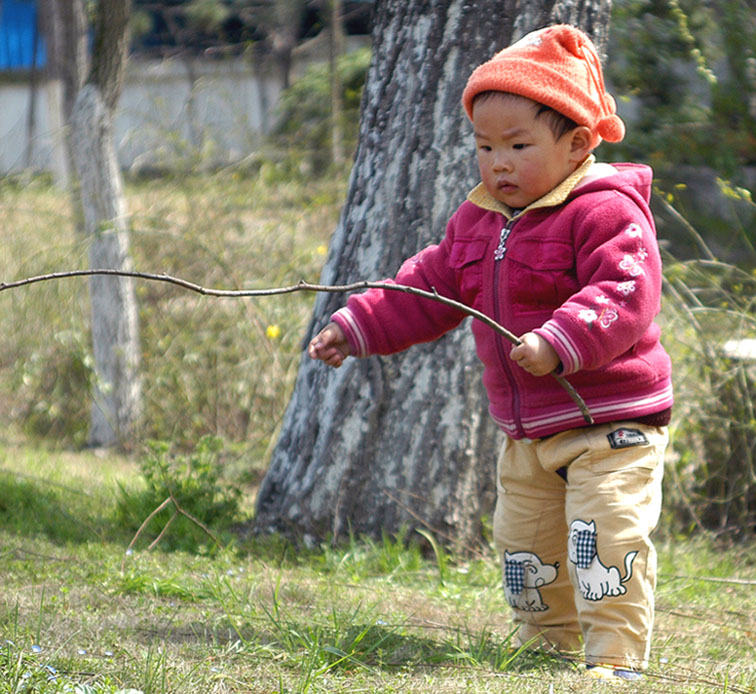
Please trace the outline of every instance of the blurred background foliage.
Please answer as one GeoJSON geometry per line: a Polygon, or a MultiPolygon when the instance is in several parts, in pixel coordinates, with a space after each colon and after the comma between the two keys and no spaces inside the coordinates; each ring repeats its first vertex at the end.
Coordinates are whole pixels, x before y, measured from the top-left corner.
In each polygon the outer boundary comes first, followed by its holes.
{"type": "MultiPolygon", "coordinates": [[[[302,78],[295,81],[283,94],[278,107],[278,123],[274,131],[274,137],[283,151],[290,152],[299,150],[303,157],[301,164],[305,164],[308,171],[324,171],[331,163],[331,142],[330,117],[331,113],[330,72],[327,64],[316,64],[309,67],[302,78]]],[[[362,48],[340,57],[337,63],[338,79],[343,91],[343,110],[340,126],[348,149],[352,151],[356,145],[361,96],[370,60],[370,49],[362,48]]]]}
{"type": "Polygon", "coordinates": [[[618,93],[631,103],[632,125],[624,142],[615,148],[616,156],[646,162],[661,170],[686,165],[711,167],[722,177],[737,180],[744,168],[756,164],[756,16],[750,0],[714,0],[705,3],[693,0],[618,0],[614,4],[608,76],[618,93]]]}
{"type": "Polygon", "coordinates": [[[751,0],[617,0],[614,5],[611,43],[607,74],[620,100],[619,108],[630,124],[625,141],[602,152],[608,159],[641,161],[654,167],[656,178],[654,209],[666,263],[663,311],[664,341],[674,361],[676,394],[672,450],[666,483],[668,527],[704,530],[723,537],[748,537],[756,533],[756,339],[756,210],[752,195],[756,179],[756,14],[751,0]]]}

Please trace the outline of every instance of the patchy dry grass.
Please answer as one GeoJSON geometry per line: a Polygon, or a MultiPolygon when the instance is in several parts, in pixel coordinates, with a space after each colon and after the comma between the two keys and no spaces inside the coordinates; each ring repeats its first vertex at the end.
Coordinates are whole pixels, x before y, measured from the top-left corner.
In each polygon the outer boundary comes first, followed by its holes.
{"type": "MultiPolygon", "coordinates": [[[[578,664],[511,650],[509,620],[493,556],[466,561],[449,556],[442,570],[415,547],[386,537],[383,542],[354,540],[346,546],[298,549],[272,538],[242,539],[212,556],[142,549],[125,556],[130,537],[112,522],[117,483],[138,477],[138,465],[127,458],[46,450],[17,440],[0,448],[0,645],[0,692],[110,692],[130,688],[147,693],[416,692],[599,692],[606,688],[585,680],[578,664]],[[12,498],[25,500],[22,506],[8,505],[12,498]]],[[[657,627],[650,670],[643,684],[632,683],[632,692],[756,692],[756,558],[750,548],[717,550],[704,541],[682,540],[662,545],[657,627]]]]}
{"type": "MultiPolygon", "coordinates": [[[[244,448],[248,456],[262,464],[279,425],[294,380],[314,296],[303,292],[267,299],[221,299],[198,296],[161,282],[136,282],[139,303],[145,412],[141,436],[191,447],[202,435],[213,434],[244,448]]],[[[142,272],[171,274],[207,287],[232,289],[274,287],[305,280],[317,281],[344,197],[343,177],[292,183],[274,177],[225,171],[210,175],[134,182],[127,187],[127,204],[131,217],[134,268],[142,272]]],[[[42,283],[0,295],[0,414],[5,421],[20,422],[29,434],[76,446],[86,442],[92,363],[89,333],[89,306],[86,280],[74,279],[42,283]]],[[[0,219],[3,223],[4,252],[0,260],[0,278],[10,280],[58,271],[87,268],[88,241],[75,231],[66,193],[35,180],[20,186],[0,180],[0,219]]]]}

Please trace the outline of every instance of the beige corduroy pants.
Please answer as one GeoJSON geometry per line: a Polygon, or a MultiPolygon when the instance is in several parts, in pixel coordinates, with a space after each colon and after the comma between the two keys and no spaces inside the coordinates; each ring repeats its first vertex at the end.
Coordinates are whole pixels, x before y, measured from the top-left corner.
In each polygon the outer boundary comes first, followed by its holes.
{"type": "Polygon", "coordinates": [[[583,427],[538,440],[506,440],[497,465],[497,503],[494,518],[494,541],[501,559],[506,597],[513,609],[519,642],[571,652],[584,651],[585,662],[641,669],[647,666],[653,622],[656,575],[656,553],[649,536],[659,520],[664,454],[668,441],[668,427],[652,427],[629,421],[583,427]]]}

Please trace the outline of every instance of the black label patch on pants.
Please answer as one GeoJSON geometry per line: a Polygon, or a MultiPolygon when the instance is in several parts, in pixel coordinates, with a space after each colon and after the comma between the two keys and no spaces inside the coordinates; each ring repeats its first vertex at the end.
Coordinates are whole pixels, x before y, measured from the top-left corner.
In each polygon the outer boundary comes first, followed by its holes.
{"type": "Polygon", "coordinates": [[[647,445],[648,441],[646,437],[640,430],[623,427],[615,430],[607,435],[610,445],[612,449],[618,449],[642,445],[647,445]]]}

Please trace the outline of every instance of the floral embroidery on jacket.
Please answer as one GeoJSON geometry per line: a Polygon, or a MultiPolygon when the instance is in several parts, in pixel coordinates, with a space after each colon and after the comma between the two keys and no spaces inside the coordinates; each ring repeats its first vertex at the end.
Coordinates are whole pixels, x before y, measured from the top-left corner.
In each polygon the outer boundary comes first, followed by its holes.
{"type": "Polygon", "coordinates": [[[629,281],[622,282],[617,285],[617,290],[624,295],[628,296],[634,292],[636,288],[636,284],[635,280],[627,280],[629,281]]]}
{"type": "Polygon", "coordinates": [[[629,254],[625,254],[622,261],[619,262],[619,268],[629,273],[631,277],[637,277],[644,274],[642,266],[643,261],[636,258],[629,254]]]}
{"type": "Polygon", "coordinates": [[[619,315],[616,309],[612,308],[606,308],[602,313],[600,317],[600,324],[604,329],[609,328],[612,323],[619,319],[619,315]]]}
{"type": "MultiPolygon", "coordinates": [[[[599,294],[594,300],[596,304],[596,309],[583,309],[578,312],[578,318],[583,320],[591,329],[596,322],[604,329],[610,328],[613,323],[619,320],[619,311],[610,298],[603,294],[599,294]]],[[[643,265],[649,256],[648,250],[640,244],[636,253],[625,253],[618,264],[619,269],[623,271],[626,277],[637,278],[646,275],[643,265]]],[[[629,297],[637,288],[635,279],[627,279],[617,284],[617,291],[625,297],[629,297]]],[[[632,223],[623,231],[629,238],[641,238],[643,233],[640,224],[632,223]]],[[[627,305],[626,300],[621,300],[618,306],[623,307],[627,305]]]]}

